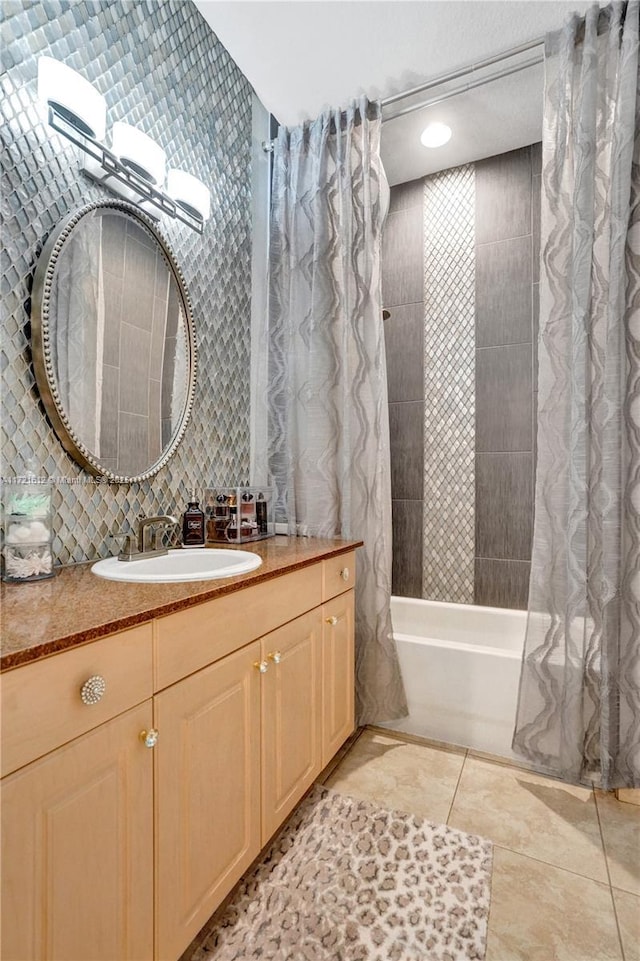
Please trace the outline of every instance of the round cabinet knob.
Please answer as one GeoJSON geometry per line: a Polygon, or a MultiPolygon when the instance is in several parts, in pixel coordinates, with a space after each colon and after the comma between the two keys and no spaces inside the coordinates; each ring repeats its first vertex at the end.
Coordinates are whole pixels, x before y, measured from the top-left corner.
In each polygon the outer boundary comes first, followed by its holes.
{"type": "Polygon", "coordinates": [[[148,731],[144,730],[140,732],[139,737],[146,748],[154,748],[158,742],[159,734],[158,730],[153,728],[148,731]]]}
{"type": "Polygon", "coordinates": [[[344,567],[340,572],[340,576],[344,582],[349,581],[350,575],[350,571],[348,567],[344,567]]]}
{"type": "Polygon", "coordinates": [[[326,618],[326,623],[332,626],[333,626],[337,625],[338,621],[338,617],[334,615],[333,615],[326,618]]]}
{"type": "Polygon", "coordinates": [[[98,703],[103,696],[106,690],[106,680],[101,676],[95,675],[88,678],[83,684],[80,689],[80,695],[82,702],[86,705],[92,705],[98,703]]]}
{"type": "Polygon", "coordinates": [[[254,667],[262,674],[266,673],[269,665],[267,661],[260,661],[254,663],[254,667]]]}
{"type": "Polygon", "coordinates": [[[280,663],[282,659],[282,655],[280,651],[275,651],[268,654],[268,658],[272,660],[276,664],[280,663]]]}

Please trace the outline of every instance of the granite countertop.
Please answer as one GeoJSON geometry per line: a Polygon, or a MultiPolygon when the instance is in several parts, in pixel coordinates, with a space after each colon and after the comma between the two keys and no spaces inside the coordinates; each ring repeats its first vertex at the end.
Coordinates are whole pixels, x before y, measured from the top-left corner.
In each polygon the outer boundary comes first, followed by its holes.
{"type": "Polygon", "coordinates": [[[0,595],[2,606],[2,638],[0,648],[0,670],[6,670],[150,620],[307,566],[326,558],[344,553],[362,545],[362,541],[277,536],[261,542],[240,546],[263,557],[263,564],[253,572],[224,579],[175,583],[140,584],[106,580],[91,574],[91,562],[60,568],[56,578],[21,584],[3,583],[0,595]]]}

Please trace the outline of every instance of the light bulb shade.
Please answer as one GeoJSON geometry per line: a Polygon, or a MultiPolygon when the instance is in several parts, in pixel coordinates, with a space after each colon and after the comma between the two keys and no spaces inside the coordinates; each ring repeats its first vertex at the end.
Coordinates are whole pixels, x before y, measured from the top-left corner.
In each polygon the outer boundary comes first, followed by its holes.
{"type": "Polygon", "coordinates": [[[210,191],[199,179],[184,171],[177,169],[170,169],[167,178],[167,194],[190,215],[204,221],[208,220],[210,213],[210,191]]]}
{"type": "Polygon", "coordinates": [[[103,97],[85,78],[65,64],[51,57],[43,56],[38,59],[38,98],[55,108],[63,118],[81,133],[99,141],[104,140],[106,125],[106,103],[103,97]]]}
{"type": "Polygon", "coordinates": [[[164,150],[150,137],[135,127],[126,123],[118,121],[114,124],[112,134],[112,151],[121,160],[123,164],[143,179],[156,186],[164,184],[166,157],[164,150]]]}

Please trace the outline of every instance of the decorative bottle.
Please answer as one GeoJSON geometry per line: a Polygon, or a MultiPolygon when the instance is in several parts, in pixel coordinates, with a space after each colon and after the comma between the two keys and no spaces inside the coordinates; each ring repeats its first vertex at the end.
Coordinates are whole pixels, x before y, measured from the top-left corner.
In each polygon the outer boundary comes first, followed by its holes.
{"type": "Polygon", "coordinates": [[[205,513],[200,509],[195,490],[192,490],[188,504],[183,516],[183,545],[186,547],[204,547],[205,541],[205,513]]]}
{"type": "Polygon", "coordinates": [[[266,535],[268,532],[268,524],[267,503],[264,497],[263,493],[259,493],[256,504],[256,517],[259,535],[266,535]]]}

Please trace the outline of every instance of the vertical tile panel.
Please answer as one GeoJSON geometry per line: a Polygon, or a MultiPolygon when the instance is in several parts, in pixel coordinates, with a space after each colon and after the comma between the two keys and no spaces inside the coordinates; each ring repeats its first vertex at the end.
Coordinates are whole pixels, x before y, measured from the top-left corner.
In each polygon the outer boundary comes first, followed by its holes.
{"type": "Polygon", "coordinates": [[[103,280],[104,312],[109,321],[104,324],[103,351],[104,363],[115,367],[119,367],[120,339],[120,330],[122,315],[122,275],[116,276],[105,269],[102,276],[103,280]]]}
{"type": "Polygon", "coordinates": [[[391,450],[391,484],[392,498],[396,499],[421,500],[423,495],[423,402],[393,403],[389,405],[390,446],[391,450]]]}
{"type": "Polygon", "coordinates": [[[421,302],[423,298],[422,239],[422,212],[420,207],[413,207],[388,214],[383,231],[382,280],[383,302],[386,307],[421,302]]]}
{"type": "Polygon", "coordinates": [[[480,161],[476,165],[476,242],[480,244],[531,234],[531,168],[530,147],[517,150],[480,161]]]}
{"type": "Polygon", "coordinates": [[[423,178],[391,187],[390,194],[389,213],[410,208],[418,207],[422,211],[424,184],[423,178]]]}
{"type": "Polygon", "coordinates": [[[476,558],[475,567],[475,605],[524,610],[527,608],[530,567],[530,563],[525,561],[503,560],[476,558]]]}
{"type": "Polygon", "coordinates": [[[384,322],[385,344],[388,384],[388,398],[390,403],[397,402],[422,400],[424,396],[423,344],[424,328],[424,308],[422,303],[397,306],[391,309],[389,318],[384,322]]]}
{"type": "Polygon", "coordinates": [[[504,559],[529,560],[531,555],[533,503],[532,476],[532,453],[494,453],[476,453],[476,557],[504,559]]]}
{"type": "Polygon", "coordinates": [[[100,458],[117,460],[118,446],[118,409],[119,387],[119,368],[104,363],[102,370],[103,377],[100,434],[100,458]]]}
{"type": "Polygon", "coordinates": [[[422,218],[423,180],[391,187],[390,210],[384,227],[382,265],[383,302],[392,314],[385,322],[385,335],[390,423],[393,530],[393,555],[392,588],[394,594],[420,598],[422,591],[422,479],[424,442],[423,435],[423,267],[422,218]]]}
{"type": "Polygon", "coordinates": [[[476,193],[476,242],[491,245],[478,250],[478,333],[476,361],[476,446],[477,450],[476,603],[509,607],[526,607],[532,534],[535,467],[537,331],[539,258],[541,144],[536,144],[477,164],[476,193]],[[489,262],[490,251],[512,248],[512,264],[489,262]],[[490,278],[494,299],[487,298],[481,286],[490,278]]]}
{"type": "MultiPolygon", "coordinates": [[[[128,324],[123,322],[121,330],[120,380],[119,411],[148,416],[148,383],[151,348],[151,332],[128,324]]],[[[147,446],[145,441],[145,451],[147,446]]]]}
{"type": "Polygon", "coordinates": [[[532,451],[532,344],[485,348],[476,351],[476,450],[481,451],[532,451]]]}
{"type": "Polygon", "coordinates": [[[102,219],[102,251],[103,269],[118,277],[122,277],[124,265],[125,236],[126,232],[126,222],[121,215],[115,213],[111,215],[105,215],[102,219]]]}
{"type": "Polygon", "coordinates": [[[137,238],[145,235],[139,229],[135,235],[127,236],[125,254],[126,252],[122,309],[124,322],[151,331],[153,316],[156,266],[155,252],[137,238]]]}
{"type": "Polygon", "coordinates": [[[475,334],[474,167],[467,165],[426,178],[424,215],[425,391],[424,515],[423,596],[430,599],[469,603],[473,602],[474,582],[474,374],[475,334]]]}
{"type": "Polygon", "coordinates": [[[126,469],[133,473],[140,470],[147,461],[149,417],[120,411],[119,416],[119,427],[118,438],[119,444],[118,463],[126,465],[126,469]]]}
{"type": "Polygon", "coordinates": [[[393,595],[418,598],[422,597],[422,500],[392,500],[393,546],[392,589],[393,595]]]}
{"type": "Polygon", "coordinates": [[[532,284],[532,265],[531,236],[481,245],[476,248],[476,347],[484,347],[531,342],[532,284]]]}

